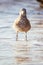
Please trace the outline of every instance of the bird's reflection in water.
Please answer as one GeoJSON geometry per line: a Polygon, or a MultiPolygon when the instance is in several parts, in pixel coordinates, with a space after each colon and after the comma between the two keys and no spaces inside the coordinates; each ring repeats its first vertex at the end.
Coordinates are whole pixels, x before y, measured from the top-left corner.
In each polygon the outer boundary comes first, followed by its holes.
{"type": "Polygon", "coordinates": [[[21,44],[22,43],[17,44],[16,48],[16,52],[17,54],[15,58],[18,65],[19,64],[27,62],[30,62],[31,60],[30,55],[29,57],[30,50],[30,46],[26,43],[28,42],[24,42],[24,45],[23,43],[21,44]]]}
{"type": "Polygon", "coordinates": [[[20,64],[24,62],[30,62],[32,60],[28,57],[16,57],[17,64],[20,64]]]}

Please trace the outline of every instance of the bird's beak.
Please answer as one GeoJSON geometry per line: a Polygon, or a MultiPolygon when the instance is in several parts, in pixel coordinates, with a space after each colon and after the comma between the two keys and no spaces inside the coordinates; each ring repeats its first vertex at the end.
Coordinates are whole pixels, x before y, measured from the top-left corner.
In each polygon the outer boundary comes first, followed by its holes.
{"type": "Polygon", "coordinates": [[[21,14],[24,14],[24,11],[21,11],[21,14]]]}

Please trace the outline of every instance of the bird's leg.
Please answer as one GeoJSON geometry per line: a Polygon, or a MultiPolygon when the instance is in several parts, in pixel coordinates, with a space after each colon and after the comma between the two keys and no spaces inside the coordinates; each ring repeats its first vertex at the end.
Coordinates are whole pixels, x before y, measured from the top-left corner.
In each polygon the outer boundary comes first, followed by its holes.
{"type": "Polygon", "coordinates": [[[25,39],[27,42],[27,32],[25,32],[25,39]]]}
{"type": "Polygon", "coordinates": [[[18,39],[18,30],[16,33],[16,42],[18,39]]]}

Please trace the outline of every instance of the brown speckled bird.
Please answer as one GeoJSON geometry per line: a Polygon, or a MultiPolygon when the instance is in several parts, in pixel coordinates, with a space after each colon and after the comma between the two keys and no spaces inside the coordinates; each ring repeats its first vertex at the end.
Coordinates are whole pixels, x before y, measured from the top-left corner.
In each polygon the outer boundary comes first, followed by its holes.
{"type": "Polygon", "coordinates": [[[27,18],[26,13],[26,9],[24,7],[22,10],[21,8],[18,18],[14,21],[13,26],[14,30],[15,29],[17,33],[16,36],[16,40],[18,40],[18,32],[25,32],[26,34],[25,35],[25,39],[27,42],[27,33],[30,29],[31,27],[30,22],[27,18]]]}

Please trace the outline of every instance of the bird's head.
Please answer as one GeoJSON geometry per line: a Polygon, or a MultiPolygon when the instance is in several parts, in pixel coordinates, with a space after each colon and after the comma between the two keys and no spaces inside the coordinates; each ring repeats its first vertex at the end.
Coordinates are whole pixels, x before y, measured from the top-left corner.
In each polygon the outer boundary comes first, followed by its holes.
{"type": "Polygon", "coordinates": [[[22,16],[26,16],[26,9],[24,8],[22,9],[21,9],[19,14],[22,16]]]}

